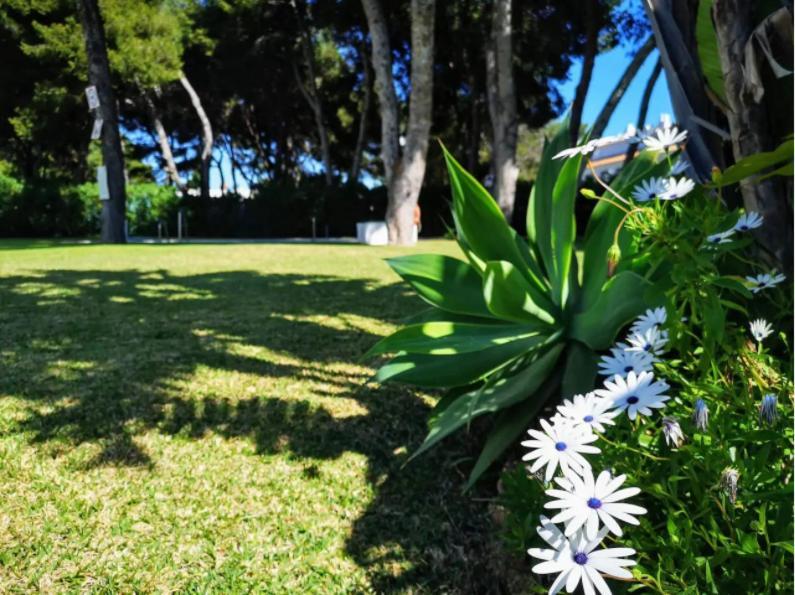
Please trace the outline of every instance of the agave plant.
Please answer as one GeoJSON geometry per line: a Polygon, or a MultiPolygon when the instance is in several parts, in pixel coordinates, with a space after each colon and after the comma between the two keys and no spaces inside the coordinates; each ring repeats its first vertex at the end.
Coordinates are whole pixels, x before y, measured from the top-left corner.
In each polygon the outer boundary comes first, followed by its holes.
{"type": "MultiPolygon", "coordinates": [[[[539,173],[530,198],[527,220],[527,240],[518,234],[506,222],[494,198],[443,148],[452,190],[452,205],[458,243],[467,261],[437,254],[411,255],[388,260],[389,265],[431,306],[396,332],[378,342],[367,354],[394,354],[377,372],[376,380],[450,389],[433,410],[428,437],[413,456],[419,455],[481,414],[498,414],[470,476],[468,487],[517,439],[548,400],[592,388],[597,369],[595,352],[609,347],[622,327],[655,301],[644,293],[651,285],[632,269],[637,259],[623,258],[616,269],[608,266],[608,252],[631,251],[631,236],[623,230],[614,238],[622,212],[600,201],[587,224],[580,262],[575,251],[576,231],[574,207],[581,170],[581,157],[559,162],[550,158],[566,145],[565,129],[544,147],[539,173]]],[[[623,192],[655,169],[653,157],[641,154],[613,182],[623,192]]]]}

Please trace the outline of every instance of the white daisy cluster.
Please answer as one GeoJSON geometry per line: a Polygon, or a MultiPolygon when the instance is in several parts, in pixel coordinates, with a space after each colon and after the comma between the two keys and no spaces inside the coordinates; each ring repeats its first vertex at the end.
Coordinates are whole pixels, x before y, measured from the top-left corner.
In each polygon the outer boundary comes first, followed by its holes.
{"type": "MultiPolygon", "coordinates": [[[[661,328],[668,318],[664,307],[648,310],[633,323],[625,343],[619,343],[599,362],[600,374],[608,376],[601,389],[564,400],[550,420],[540,419],[540,429],[528,430],[531,439],[521,443],[531,449],[522,459],[531,462],[530,473],[540,473],[551,487],[545,491],[550,498],[543,508],[559,511],[549,519],[543,515],[537,531],[550,548],[531,548],[527,553],[542,561],[533,567],[533,571],[542,574],[558,573],[549,591],[550,595],[564,589],[572,593],[580,583],[585,593],[609,595],[611,591],[602,575],[623,579],[633,577],[627,567],[636,563],[628,557],[636,552],[629,548],[598,548],[609,532],[617,536],[622,536],[621,523],[639,524],[637,516],[647,513],[644,508],[624,501],[640,492],[637,487],[623,487],[626,475],[615,476],[605,469],[595,476],[586,456],[602,452],[594,444],[607,427],[615,424],[615,418],[624,412],[633,420],[640,416],[651,416],[654,409],[662,409],[669,398],[665,393],[669,387],[665,381],[655,379],[652,366],[662,356],[669,334],[661,328]]],[[[674,418],[664,418],[662,428],[667,443],[678,447],[685,440],[678,423],[674,418]]]]}
{"type": "Polygon", "coordinates": [[[643,181],[632,189],[632,195],[635,200],[639,202],[647,202],[653,200],[674,200],[683,197],[693,190],[695,186],[695,182],[687,177],[682,177],[678,179],[673,176],[667,178],[653,177],[643,181]]]}

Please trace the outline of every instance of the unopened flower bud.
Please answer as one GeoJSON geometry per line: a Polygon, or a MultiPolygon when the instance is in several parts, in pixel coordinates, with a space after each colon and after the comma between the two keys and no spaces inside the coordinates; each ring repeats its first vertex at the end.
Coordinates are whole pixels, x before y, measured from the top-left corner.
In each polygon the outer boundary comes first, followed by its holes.
{"type": "Polygon", "coordinates": [[[765,423],[770,426],[774,425],[778,417],[777,406],[777,397],[772,394],[768,394],[763,397],[762,403],[759,408],[760,422],[765,423]]]}
{"type": "Polygon", "coordinates": [[[609,249],[607,255],[607,274],[608,278],[612,277],[615,273],[616,269],[621,257],[621,251],[619,246],[617,243],[613,243],[609,249]]]}
{"type": "Polygon", "coordinates": [[[736,503],[739,476],[739,472],[735,468],[728,467],[722,472],[720,484],[728,496],[732,504],[736,503]]]}
{"type": "Polygon", "coordinates": [[[708,424],[709,409],[706,404],[702,399],[698,399],[695,404],[693,415],[693,423],[700,432],[706,431],[708,424]]]}
{"type": "Polygon", "coordinates": [[[684,443],[685,438],[680,425],[676,419],[672,417],[664,417],[662,420],[663,434],[665,438],[666,442],[669,446],[679,447],[684,443]]]}

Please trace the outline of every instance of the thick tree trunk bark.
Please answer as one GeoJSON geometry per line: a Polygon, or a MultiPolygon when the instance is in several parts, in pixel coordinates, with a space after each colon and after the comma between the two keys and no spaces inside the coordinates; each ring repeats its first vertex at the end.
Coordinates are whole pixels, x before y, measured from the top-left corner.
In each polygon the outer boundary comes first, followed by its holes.
{"type": "Polygon", "coordinates": [[[363,79],[362,83],[364,93],[360,116],[359,125],[356,143],[354,150],[352,163],[348,179],[348,184],[353,185],[357,184],[360,173],[362,157],[366,135],[367,121],[372,100],[372,76],[367,55],[366,45],[362,43],[359,50],[361,56],[363,72],[363,79]]]}
{"type": "Polygon", "coordinates": [[[388,194],[387,223],[391,244],[413,245],[413,216],[424,177],[431,121],[433,82],[433,56],[435,0],[411,0],[411,93],[409,103],[409,114],[404,149],[401,157],[398,136],[399,127],[397,101],[392,78],[392,63],[386,24],[379,0],[362,0],[369,25],[373,50],[373,65],[376,75],[376,86],[382,122],[382,158],[384,163],[388,194]]]}
{"type": "Polygon", "coordinates": [[[721,141],[717,136],[704,130],[698,122],[699,119],[715,124],[715,110],[706,94],[703,75],[700,69],[695,40],[695,15],[692,2],[688,0],[642,0],[652,28],[663,65],[678,126],[688,129],[687,156],[697,177],[703,181],[710,179],[712,166],[722,166],[721,141]]]}
{"type": "Polygon", "coordinates": [[[149,110],[151,119],[157,135],[158,141],[168,177],[178,190],[183,191],[184,186],[179,174],[178,168],[175,161],[168,136],[155,103],[148,94],[144,91],[144,99],[149,110]]]}
{"type": "Polygon", "coordinates": [[[194,109],[201,122],[202,130],[201,175],[201,196],[206,200],[209,196],[209,174],[213,143],[213,135],[211,123],[205,111],[198,95],[188,79],[184,73],[180,73],[180,82],[188,94],[194,109]]]}
{"type": "MultiPolygon", "coordinates": [[[[752,4],[742,0],[716,0],[713,6],[713,17],[718,41],[726,98],[729,108],[727,115],[731,132],[734,158],[738,160],[759,152],[772,150],[774,145],[764,105],[755,102],[751,94],[743,91],[744,75],[743,70],[745,46],[753,30],[752,19],[752,4]]],[[[741,181],[740,186],[746,210],[760,213],[764,218],[764,225],[755,231],[756,238],[764,248],[773,254],[785,273],[791,273],[793,261],[793,245],[792,214],[787,212],[787,203],[779,179],[769,178],[760,182],[752,177],[741,181]]]]}
{"type": "MultiPolygon", "coordinates": [[[[640,133],[645,127],[648,110],[652,93],[662,71],[662,62],[658,59],[646,83],[642,97],[636,126],[640,133]]],[[[633,159],[639,143],[632,143],[629,147],[625,156],[625,164],[633,159]]]]}
{"type": "Polygon", "coordinates": [[[594,139],[602,136],[618,104],[623,97],[627,89],[650,54],[655,47],[654,41],[654,37],[650,36],[632,59],[598,116],[594,123],[591,135],[594,139]]]}
{"type": "Polygon", "coordinates": [[[298,87],[313,113],[321,149],[321,155],[324,165],[324,176],[326,185],[330,187],[333,183],[333,172],[328,131],[325,121],[324,112],[317,85],[314,51],[311,36],[311,32],[304,16],[307,9],[305,5],[299,8],[295,0],[291,1],[297,19],[300,33],[300,43],[302,55],[307,71],[307,85],[303,81],[294,63],[294,71],[298,87]]]}
{"type": "Polygon", "coordinates": [[[517,131],[518,124],[517,105],[513,73],[511,6],[512,0],[494,0],[493,8],[491,37],[486,53],[489,109],[492,125],[492,150],[493,166],[495,177],[494,196],[508,222],[512,220],[518,168],[516,161],[517,131]]]}
{"type": "Polygon", "coordinates": [[[574,99],[572,103],[570,115],[570,142],[572,146],[576,145],[579,138],[582,114],[587,93],[589,88],[594,66],[595,58],[598,51],[598,37],[599,29],[596,23],[596,14],[595,5],[598,0],[585,0],[584,5],[586,16],[587,37],[584,51],[583,62],[580,80],[577,86],[574,99]]]}
{"type": "Polygon", "coordinates": [[[394,87],[392,72],[392,59],[387,26],[380,0],[361,0],[367,19],[370,33],[372,49],[372,63],[375,75],[375,89],[378,99],[381,122],[381,157],[384,168],[385,185],[390,193],[396,167],[400,158],[399,139],[399,123],[398,102],[394,87]]]}
{"type": "Polygon", "coordinates": [[[89,82],[96,87],[100,104],[97,115],[103,120],[101,143],[104,166],[106,166],[109,195],[109,200],[102,201],[102,223],[101,238],[103,242],[126,243],[125,220],[126,206],[124,162],[118,123],[117,105],[111,82],[103,22],[97,0],[79,0],[78,5],[84,35],[89,71],[89,82]]]}

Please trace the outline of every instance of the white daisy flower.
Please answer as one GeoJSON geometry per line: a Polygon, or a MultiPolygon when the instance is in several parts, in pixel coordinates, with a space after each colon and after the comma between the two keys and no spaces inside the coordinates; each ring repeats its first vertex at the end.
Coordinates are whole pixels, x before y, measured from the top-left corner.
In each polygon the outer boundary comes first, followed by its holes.
{"type": "Polygon", "coordinates": [[[596,395],[611,400],[616,408],[626,411],[630,419],[634,420],[638,414],[648,416],[652,414],[652,409],[665,407],[665,402],[671,398],[663,394],[670,387],[667,383],[661,380],[654,381],[654,374],[650,372],[642,372],[638,375],[631,371],[626,378],[617,375],[604,383],[605,388],[595,390],[596,395]]]}
{"type": "Polygon", "coordinates": [[[586,155],[594,151],[598,146],[595,141],[591,140],[582,145],[564,149],[552,157],[552,159],[570,158],[579,154],[582,155],[586,155]]]}
{"type": "Polygon", "coordinates": [[[730,237],[731,238],[734,233],[734,229],[730,229],[724,232],[720,232],[711,235],[706,238],[707,244],[715,245],[727,243],[731,241],[730,237]]]}
{"type": "Polygon", "coordinates": [[[632,190],[632,195],[635,200],[639,202],[646,202],[660,197],[668,191],[668,186],[666,182],[663,178],[653,177],[643,181],[632,190]]]}
{"type": "Polygon", "coordinates": [[[538,574],[559,573],[550,588],[549,595],[554,595],[564,588],[571,594],[581,582],[585,595],[595,595],[595,589],[602,595],[611,595],[611,590],[600,573],[621,579],[631,579],[633,574],[625,567],[634,565],[635,561],[627,557],[635,554],[635,550],[628,548],[597,548],[607,534],[606,528],[599,532],[595,539],[588,541],[583,530],[568,539],[547,517],[540,516],[541,526],[537,527],[538,533],[553,549],[531,548],[527,551],[529,555],[543,560],[531,569],[538,574]]]}
{"type": "Polygon", "coordinates": [[[595,539],[599,529],[600,521],[612,533],[618,536],[622,536],[622,530],[616,519],[635,525],[640,523],[633,515],[645,514],[647,509],[621,501],[639,493],[640,489],[635,487],[618,490],[626,479],[626,474],[613,478],[609,471],[602,471],[595,480],[591,469],[586,469],[580,477],[575,474],[570,474],[568,484],[561,485],[562,489],[553,488],[546,490],[546,494],[556,499],[546,503],[543,508],[562,510],[550,520],[554,523],[565,522],[565,535],[570,536],[576,533],[579,529],[584,528],[588,539],[595,539]]]}
{"type": "MultiPolygon", "coordinates": [[[[655,356],[661,355],[668,340],[668,332],[654,326],[641,333],[637,332],[627,337],[628,344],[623,348],[627,351],[639,351],[648,353],[655,356]]],[[[625,344],[619,344],[623,347],[625,344]]]]}
{"type": "Polygon", "coordinates": [[[751,211],[742,215],[732,229],[734,231],[738,231],[743,232],[760,227],[763,223],[763,218],[759,213],[751,211]]]}
{"type": "Polygon", "coordinates": [[[585,395],[577,394],[571,400],[565,399],[562,405],[558,406],[557,409],[560,415],[574,425],[584,425],[595,431],[601,432],[605,431],[604,425],[614,425],[613,418],[619,413],[613,410],[612,402],[605,399],[601,399],[592,392],[585,395]]]}
{"type": "Polygon", "coordinates": [[[645,371],[651,371],[653,368],[654,357],[649,353],[642,351],[628,351],[616,348],[611,349],[612,355],[603,355],[598,365],[600,374],[611,377],[615,375],[625,376],[631,371],[638,373],[645,371]]]}
{"type": "Polygon", "coordinates": [[[747,276],[746,279],[752,285],[748,288],[754,293],[757,293],[762,290],[776,285],[782,282],[786,279],[784,275],[780,274],[774,270],[770,273],[760,274],[756,276],[747,276]]]}
{"type": "Polygon", "coordinates": [[[662,200],[673,200],[684,197],[694,189],[695,185],[694,181],[686,177],[678,179],[671,177],[665,182],[666,190],[661,196],[657,197],[662,200]]]}
{"type": "Polygon", "coordinates": [[[671,147],[676,147],[687,139],[687,130],[680,132],[676,126],[659,129],[644,137],[642,141],[646,148],[655,151],[666,151],[671,147]]]}
{"type": "Polygon", "coordinates": [[[751,333],[757,342],[761,342],[770,335],[772,334],[773,330],[771,325],[765,319],[758,319],[751,322],[749,325],[751,333]]]}
{"type": "Polygon", "coordinates": [[[541,467],[546,466],[545,481],[550,482],[559,464],[563,474],[568,475],[572,469],[577,470],[591,467],[581,453],[599,453],[600,449],[589,444],[599,438],[587,428],[566,423],[558,424],[554,426],[544,419],[539,420],[544,432],[532,429],[527,431],[533,439],[522,442],[521,445],[532,449],[529,453],[523,456],[524,461],[535,460],[530,469],[531,474],[537,472],[541,467]]]}
{"type": "Polygon", "coordinates": [[[659,307],[654,309],[648,309],[645,313],[638,317],[631,327],[630,330],[631,333],[643,333],[655,326],[663,325],[667,319],[667,313],[665,307],[659,307]]]}
{"type": "Polygon", "coordinates": [[[674,163],[669,172],[671,176],[675,176],[684,173],[689,169],[690,165],[688,161],[685,158],[681,157],[674,163]]]}

